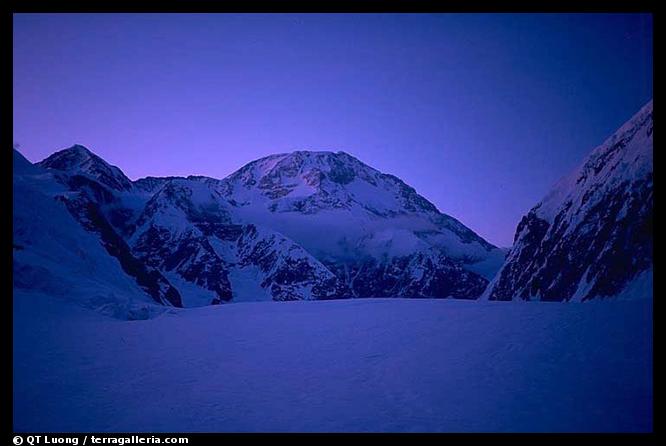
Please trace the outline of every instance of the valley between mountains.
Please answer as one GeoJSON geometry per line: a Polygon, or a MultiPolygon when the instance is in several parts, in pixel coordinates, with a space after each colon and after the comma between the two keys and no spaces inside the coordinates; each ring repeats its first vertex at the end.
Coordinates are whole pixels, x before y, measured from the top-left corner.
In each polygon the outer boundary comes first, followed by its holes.
{"type": "Polygon", "coordinates": [[[131,179],[80,144],[60,151],[35,164],[13,151],[13,424],[15,432],[648,432],[653,430],[653,125],[651,101],[596,149],[520,220],[511,250],[496,248],[455,218],[444,213],[399,178],[379,171],[344,152],[299,151],[270,156],[251,162],[223,180],[203,177],[131,179]]]}
{"type": "Polygon", "coordinates": [[[181,177],[148,177],[133,181],[82,145],[71,146],[33,165],[14,149],[13,213],[14,287],[62,297],[118,318],[147,318],[162,311],[158,307],[195,307],[231,302],[265,300],[317,300],[376,297],[439,298],[509,300],[513,299],[563,301],[652,293],[652,101],[588,156],[578,169],[562,180],[519,222],[514,245],[509,251],[492,245],[455,218],[444,213],[398,177],[378,171],[345,152],[301,151],[272,155],[249,163],[224,179],[197,176],[181,177]]]}

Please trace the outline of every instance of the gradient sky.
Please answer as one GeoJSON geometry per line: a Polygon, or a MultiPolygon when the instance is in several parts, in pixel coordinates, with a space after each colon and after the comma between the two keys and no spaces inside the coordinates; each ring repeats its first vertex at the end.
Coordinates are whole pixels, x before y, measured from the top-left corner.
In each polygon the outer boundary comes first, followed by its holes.
{"type": "Polygon", "coordinates": [[[28,160],[38,161],[55,151],[80,142],[131,177],[199,174],[221,178],[260,156],[297,149],[344,150],[381,171],[397,175],[444,211],[499,246],[510,246],[519,218],[540,200],[556,180],[574,168],[591,151],[653,96],[652,21],[651,15],[445,14],[232,15],[228,14],[18,14],[14,16],[14,140],[28,160]]]}

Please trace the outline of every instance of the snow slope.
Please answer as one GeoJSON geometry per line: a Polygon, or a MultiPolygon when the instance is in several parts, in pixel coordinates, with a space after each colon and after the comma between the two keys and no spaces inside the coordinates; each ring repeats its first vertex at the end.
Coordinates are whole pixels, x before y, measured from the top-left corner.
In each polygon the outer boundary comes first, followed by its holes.
{"type": "Polygon", "coordinates": [[[522,432],[526,431],[589,432],[652,431],[652,304],[652,300],[573,303],[543,303],[400,299],[344,300],[304,302],[255,302],[187,309],[170,308],[158,318],[144,321],[119,321],[41,295],[16,290],[14,300],[14,430],[18,432],[132,432],[136,431],[291,432],[522,432]]]}
{"type": "Polygon", "coordinates": [[[152,301],[123,270],[118,261],[107,253],[96,236],[83,229],[72,216],[62,202],[53,198],[66,192],[65,188],[47,171],[31,164],[14,150],[13,203],[13,292],[24,290],[38,291],[64,301],[76,302],[82,306],[124,319],[143,318],[162,312],[163,308],[155,306],[152,301]]]}
{"type": "MultiPolygon", "coordinates": [[[[584,300],[630,294],[647,279],[651,282],[652,274],[643,274],[653,268],[653,105],[651,101],[590,154],[580,167],[564,178],[518,224],[514,244],[505,263],[484,293],[485,298],[501,300],[518,298],[532,300],[584,300]]],[[[651,284],[642,287],[642,298],[652,297],[651,284]]]]}

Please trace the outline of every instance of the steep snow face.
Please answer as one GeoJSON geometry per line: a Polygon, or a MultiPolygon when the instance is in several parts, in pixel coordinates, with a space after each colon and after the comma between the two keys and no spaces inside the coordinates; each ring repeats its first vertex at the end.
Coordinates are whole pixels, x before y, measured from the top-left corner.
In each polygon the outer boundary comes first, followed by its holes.
{"type": "Polygon", "coordinates": [[[119,168],[112,166],[83,146],[79,145],[75,145],[71,147],[55,153],[38,163],[39,166],[49,169],[53,169],[65,172],[71,175],[76,174],[89,176],[112,189],[119,191],[130,191],[132,188],[132,183],[123,173],[119,168]]]}
{"type": "Polygon", "coordinates": [[[653,104],[651,100],[633,117],[602,144],[594,150],[581,166],[559,182],[553,189],[534,209],[536,216],[551,223],[559,216],[575,223],[579,222],[583,214],[604,198],[609,192],[647,178],[652,178],[653,170],[653,104]]]}
{"type": "MultiPolygon", "coordinates": [[[[624,289],[633,287],[634,279],[646,280],[643,272],[651,268],[653,252],[653,133],[652,100],[593,152],[580,167],[559,182],[549,194],[522,219],[517,228],[514,245],[504,265],[485,293],[489,299],[508,300],[515,298],[550,300],[585,300],[622,294],[624,289]]],[[[652,296],[651,290],[643,295],[652,296]]]]}
{"type": "Polygon", "coordinates": [[[164,310],[128,275],[119,261],[108,253],[102,245],[97,234],[89,232],[80,225],[62,200],[56,198],[74,194],[56,180],[50,172],[31,164],[18,153],[14,152],[13,201],[13,282],[14,291],[48,294],[64,301],[70,301],[110,316],[125,319],[143,319],[159,313],[164,310]]]}
{"type": "Polygon", "coordinates": [[[38,174],[40,171],[39,167],[35,166],[28,160],[19,152],[15,149],[13,149],[13,175],[34,174],[38,174]]]}

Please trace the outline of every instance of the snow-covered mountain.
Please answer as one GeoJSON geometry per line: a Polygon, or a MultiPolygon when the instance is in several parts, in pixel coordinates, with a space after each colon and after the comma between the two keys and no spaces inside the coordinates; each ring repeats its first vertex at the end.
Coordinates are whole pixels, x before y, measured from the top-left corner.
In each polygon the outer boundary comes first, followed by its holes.
{"type": "MultiPolygon", "coordinates": [[[[284,246],[290,245],[288,252],[308,261],[287,260],[289,274],[281,278],[282,283],[261,278],[260,286],[276,299],[396,296],[477,298],[492,276],[504,259],[504,253],[488,243],[456,220],[439,212],[433,205],[400,180],[371,168],[345,153],[295,151],[287,154],[273,155],[250,163],[223,180],[201,177],[137,180],[134,185],[149,193],[155,192],[147,204],[131,239],[136,252],[146,253],[169,269],[168,258],[172,255],[181,260],[176,245],[187,246],[192,255],[202,249],[195,262],[180,262],[190,268],[200,259],[208,265],[208,271],[219,270],[204,284],[201,273],[180,271],[181,278],[210,289],[211,282],[226,285],[230,271],[232,283],[243,238],[233,239],[239,231],[247,231],[249,225],[260,228],[259,234],[272,233],[270,240],[280,240],[281,249],[271,251],[271,257],[282,258],[284,246]]],[[[230,282],[228,291],[217,290],[217,300],[230,300],[235,286],[230,282]]]]}
{"type": "MultiPolygon", "coordinates": [[[[504,252],[487,242],[452,217],[446,215],[398,178],[379,172],[346,153],[298,151],[255,160],[223,180],[197,176],[160,178],[150,177],[131,182],[118,167],[113,167],[84,147],[77,145],[54,154],[34,166],[15,152],[15,175],[37,186],[35,178],[49,176],[48,196],[78,222],[79,228],[92,235],[135,284],[156,303],[179,306],[198,306],[230,301],[272,299],[279,300],[393,296],[477,298],[504,260],[504,252]]],[[[15,193],[15,201],[22,201],[20,188],[15,193]]]]}
{"type": "Polygon", "coordinates": [[[651,295],[652,267],[652,101],[593,152],[577,170],[559,182],[549,194],[522,219],[517,229],[514,245],[509,253],[490,244],[454,218],[445,214],[397,177],[382,173],[344,152],[302,151],[272,155],[249,163],[224,179],[201,177],[148,177],[132,182],[118,169],[80,145],[56,152],[35,166],[14,151],[15,284],[24,288],[41,273],[46,277],[86,270],[64,254],[62,266],[50,263],[57,255],[45,234],[61,234],[64,239],[96,240],[98,248],[87,252],[117,266],[104,273],[118,272],[132,288],[130,297],[160,305],[197,306],[233,301],[324,299],[355,297],[448,297],[474,299],[483,294],[488,299],[584,300],[620,294],[651,295]],[[45,204],[33,210],[30,200],[45,204]]]}
{"type": "Polygon", "coordinates": [[[272,225],[291,237],[315,254],[336,258],[343,257],[357,258],[359,254],[374,257],[385,255],[395,256],[419,247],[439,246],[453,258],[465,260],[468,264],[486,258],[495,248],[455,219],[439,212],[435,206],[395,176],[384,174],[368,166],[346,153],[296,151],[291,153],[270,156],[250,163],[231,175],[222,182],[221,191],[238,210],[239,215],[248,218],[268,219],[272,225]],[[334,231],[326,233],[331,237],[321,238],[322,229],[334,231]]]}
{"type": "Polygon", "coordinates": [[[234,213],[240,221],[261,221],[298,243],[335,273],[354,296],[394,296],[406,292],[411,296],[476,298],[504,261],[504,252],[490,244],[455,219],[438,211],[435,206],[395,176],[382,173],[344,152],[321,152],[298,151],[266,157],[250,163],[214,185],[234,208],[234,213]]]}
{"type": "Polygon", "coordinates": [[[38,163],[39,166],[46,168],[65,172],[71,175],[85,175],[95,179],[102,184],[112,189],[120,191],[128,191],[132,189],[132,183],[119,168],[112,166],[83,146],[78,144],[66,149],[62,150],[55,153],[38,163]]]}
{"type": "Polygon", "coordinates": [[[550,193],[523,218],[517,227],[514,244],[504,265],[483,296],[493,300],[534,299],[551,301],[580,300],[612,296],[652,296],[653,232],[653,106],[651,101],[601,145],[595,149],[580,167],[559,182],[550,193]]]}

